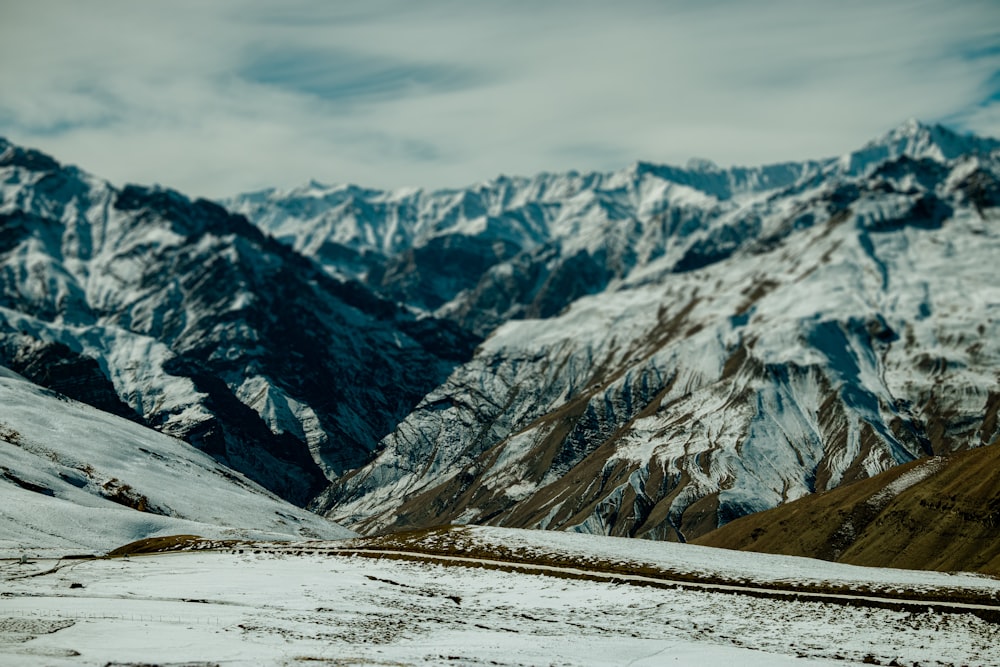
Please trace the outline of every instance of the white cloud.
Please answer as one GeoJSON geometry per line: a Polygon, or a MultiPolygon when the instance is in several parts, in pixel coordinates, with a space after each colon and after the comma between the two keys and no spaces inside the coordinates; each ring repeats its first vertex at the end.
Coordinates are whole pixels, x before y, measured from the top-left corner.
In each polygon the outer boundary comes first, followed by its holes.
{"type": "Polygon", "coordinates": [[[955,119],[970,131],[983,135],[996,137],[1000,137],[1000,101],[991,101],[981,106],[974,108],[962,114],[955,119]]]}
{"type": "Polygon", "coordinates": [[[456,2],[263,2],[60,2],[0,3],[0,133],[118,182],[159,182],[195,195],[220,196],[267,185],[291,186],[309,179],[380,186],[459,186],[505,173],[620,167],[636,159],[682,163],[695,154],[723,163],[751,164],[838,154],[857,146],[908,117],[950,121],[981,132],[997,133],[996,73],[1000,70],[1000,7],[994,2],[815,2],[808,0],[757,2],[456,2]]]}

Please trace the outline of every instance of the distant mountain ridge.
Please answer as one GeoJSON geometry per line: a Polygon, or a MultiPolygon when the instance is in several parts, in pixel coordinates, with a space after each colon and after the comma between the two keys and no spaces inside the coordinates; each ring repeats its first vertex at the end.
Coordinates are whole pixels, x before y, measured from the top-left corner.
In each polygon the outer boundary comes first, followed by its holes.
{"type": "Polygon", "coordinates": [[[386,191],[312,183],[291,191],[264,190],[223,201],[232,212],[158,188],[116,188],[35,152],[0,142],[0,361],[109,410],[132,411],[147,424],[187,439],[280,494],[365,532],[465,521],[688,541],[738,517],[869,476],[918,458],[995,442],[1000,336],[991,259],[1000,249],[1000,142],[909,121],[844,157],[751,168],[721,169],[703,161],[681,168],[640,162],[618,172],[501,177],[467,189],[386,191]]]}
{"type": "Polygon", "coordinates": [[[286,244],[317,261],[331,274],[359,279],[386,296],[421,311],[448,318],[483,337],[510,318],[553,316],[576,298],[598,292],[638,267],[671,253],[682,270],[700,267],[754,232],[755,214],[733,200],[761,193],[799,190],[836,179],[864,176],[897,158],[948,160],[961,155],[988,156],[1000,146],[997,140],[957,134],[941,126],[927,126],[911,120],[857,150],[838,158],[724,169],[697,162],[692,169],[638,162],[621,171],[554,174],[544,173],[532,178],[503,176],[465,189],[427,191],[410,188],[391,192],[348,185],[326,186],[315,182],[287,191],[268,189],[233,197],[222,202],[286,244]],[[734,220],[706,235],[714,220],[728,217],[734,220]]]}

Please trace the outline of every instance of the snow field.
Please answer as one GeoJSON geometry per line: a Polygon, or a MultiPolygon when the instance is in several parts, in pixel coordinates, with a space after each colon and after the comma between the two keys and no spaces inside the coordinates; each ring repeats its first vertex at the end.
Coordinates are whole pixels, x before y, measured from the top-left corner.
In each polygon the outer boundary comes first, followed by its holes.
{"type": "Polygon", "coordinates": [[[996,661],[1000,628],[970,615],[920,614],[684,590],[664,590],[461,567],[356,557],[258,554],[184,553],[76,563],[45,575],[24,577],[53,567],[52,561],[0,564],[6,594],[0,600],[0,664],[101,665],[111,662],[171,662],[204,661],[229,665],[322,663],[341,664],[650,665],[675,664],[728,665],[823,665],[860,663],[867,658],[903,664],[989,664],[996,661]]]}
{"type": "Polygon", "coordinates": [[[853,588],[868,588],[884,592],[903,591],[926,592],[961,589],[972,591],[979,595],[1000,599],[1000,579],[979,574],[960,572],[955,573],[866,567],[793,556],[737,551],[697,545],[556,531],[540,531],[482,526],[452,527],[444,538],[427,537],[426,542],[429,546],[436,540],[449,545],[471,544],[482,550],[509,550],[529,560],[534,557],[566,556],[579,562],[596,561],[634,567],[647,566],[670,572],[686,572],[704,577],[756,583],[822,585],[853,588]]]}

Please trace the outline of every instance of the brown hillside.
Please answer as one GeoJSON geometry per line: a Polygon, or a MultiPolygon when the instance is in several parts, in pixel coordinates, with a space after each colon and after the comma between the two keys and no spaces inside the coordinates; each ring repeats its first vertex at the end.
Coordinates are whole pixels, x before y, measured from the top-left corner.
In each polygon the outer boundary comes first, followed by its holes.
{"type": "Polygon", "coordinates": [[[950,571],[974,571],[1000,576],[1000,443],[947,456],[922,459],[890,470],[878,476],[804,498],[765,512],[743,517],[693,541],[698,544],[742,550],[804,556],[860,565],[950,571]]]}

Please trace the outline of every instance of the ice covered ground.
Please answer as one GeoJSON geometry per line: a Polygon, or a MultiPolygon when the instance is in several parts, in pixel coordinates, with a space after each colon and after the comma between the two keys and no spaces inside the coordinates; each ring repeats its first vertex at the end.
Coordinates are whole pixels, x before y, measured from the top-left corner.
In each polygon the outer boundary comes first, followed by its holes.
{"type": "Polygon", "coordinates": [[[0,664],[37,665],[174,664],[264,665],[325,664],[350,665],[832,665],[857,664],[984,665],[1000,663],[1000,626],[967,614],[918,613],[690,590],[653,588],[426,563],[300,553],[255,553],[251,547],[241,553],[199,552],[73,562],[53,572],[54,561],[0,562],[0,664]]]}

